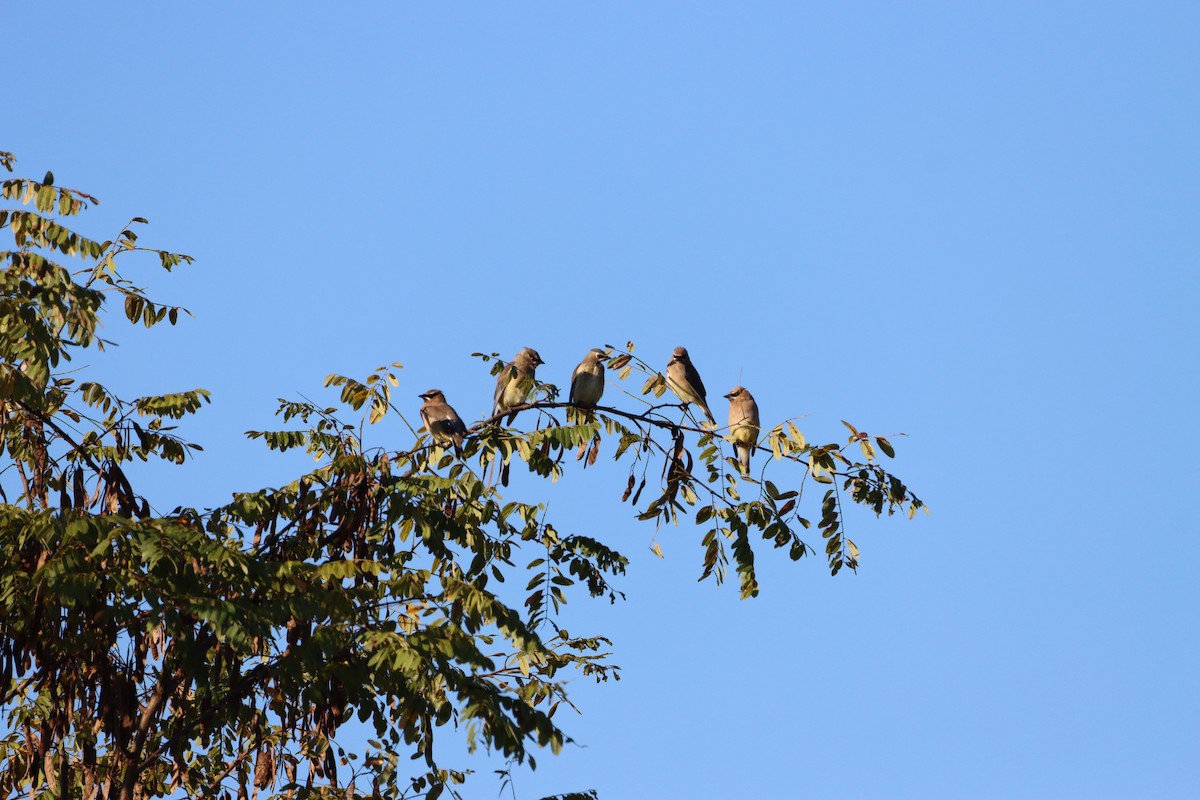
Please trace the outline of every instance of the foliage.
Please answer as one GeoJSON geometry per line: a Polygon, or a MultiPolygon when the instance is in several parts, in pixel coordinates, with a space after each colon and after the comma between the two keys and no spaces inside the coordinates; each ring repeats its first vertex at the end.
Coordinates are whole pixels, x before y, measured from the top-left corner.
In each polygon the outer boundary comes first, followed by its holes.
{"type": "MultiPolygon", "coordinates": [[[[587,412],[557,401],[557,388],[544,383],[522,418],[537,420],[530,431],[504,427],[499,417],[474,424],[461,461],[421,434],[411,449],[389,450],[364,442],[364,431],[393,413],[398,363],[359,380],[333,375],[326,382],[341,391],[335,406],[281,400],[282,430],[248,432],[273,450],[306,449],[316,466],[285,486],[238,493],[222,508],[156,511],[125,474],[132,460],[182,463],[201,449],[181,436],[176,423],[204,407],[209,393],[194,389],[125,400],[97,382],[78,381],[65,370],[74,354],[106,345],[97,333],[103,309],[118,305],[131,323],[175,325],[187,310],[154,302],[117,269],[137,253],[152,255],[167,271],[192,258],[139,245],[135,218],[110,241],[92,241],[62,223],[98,201],[82,191],[59,186],[48,172],[43,180],[6,179],[0,225],[12,234],[14,248],[0,253],[0,541],[5,556],[0,571],[0,796],[123,798],[172,795],[436,797],[466,777],[435,759],[435,735],[448,724],[464,728],[470,745],[534,764],[533,745],[557,752],[569,739],[554,718],[567,699],[559,673],[573,670],[600,682],[620,678],[604,636],[570,634],[553,617],[572,591],[615,601],[627,558],[599,540],[557,530],[544,503],[507,499],[486,477],[489,466],[520,460],[533,475],[555,479],[573,464],[594,465],[604,443],[630,468],[623,496],[640,520],[661,525],[690,515],[702,531],[702,577],[723,581],[732,562],[744,597],[757,594],[754,542],[758,536],[797,559],[816,551],[799,536],[811,523],[798,512],[808,480],[823,486],[817,525],[831,573],[858,566],[859,550],[843,532],[842,503],[847,499],[880,513],[915,512],[923,504],[877,460],[894,454],[890,441],[851,429],[847,444],[809,445],[793,420],[765,432],[759,479],[741,479],[718,431],[669,418],[663,377],[626,348],[610,348],[609,368],[619,380],[645,375],[637,413],[606,406],[587,412]],[[365,727],[371,739],[365,753],[344,750],[338,734],[365,727]],[[782,490],[764,474],[788,464],[796,468],[782,490]]],[[[12,154],[0,153],[0,165],[12,172],[12,154]]]]}

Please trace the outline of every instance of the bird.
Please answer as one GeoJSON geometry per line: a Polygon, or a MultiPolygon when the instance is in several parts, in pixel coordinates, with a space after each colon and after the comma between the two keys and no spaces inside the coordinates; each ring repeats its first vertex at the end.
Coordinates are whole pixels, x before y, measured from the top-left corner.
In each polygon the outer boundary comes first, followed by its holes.
{"type": "Polygon", "coordinates": [[[744,477],[749,475],[750,458],[757,442],[760,431],[760,420],[758,407],[752,395],[743,386],[737,386],[724,396],[730,401],[729,417],[730,435],[733,441],[741,473],[744,477]]]}
{"type": "Polygon", "coordinates": [[[573,372],[571,379],[569,398],[570,403],[585,408],[594,408],[599,401],[604,391],[604,363],[609,357],[602,349],[592,348],[573,372]]]}
{"type": "MultiPolygon", "coordinates": [[[[510,364],[504,365],[498,373],[492,415],[494,417],[501,415],[513,408],[526,402],[535,385],[535,375],[536,367],[544,363],[537,351],[526,346],[518,352],[510,364]]],[[[505,461],[500,468],[500,478],[502,486],[507,486],[509,479],[509,464],[505,461]]],[[[516,412],[508,414],[507,425],[515,421],[516,412]]]]}
{"type": "Polygon", "coordinates": [[[704,413],[708,421],[715,426],[716,422],[706,402],[706,391],[698,373],[690,360],[687,350],[683,347],[676,347],[667,365],[666,380],[669,388],[686,404],[691,403],[697,405],[704,413]]]}
{"type": "Polygon", "coordinates": [[[461,448],[467,429],[457,412],[448,404],[442,391],[438,389],[431,389],[419,395],[424,401],[419,413],[425,427],[435,442],[440,443],[451,442],[457,456],[461,457],[462,453],[461,448]]]}
{"type": "MultiPolygon", "coordinates": [[[[492,415],[494,417],[526,402],[535,385],[535,375],[536,367],[544,363],[536,350],[526,347],[517,353],[512,362],[502,367],[497,376],[492,415]]],[[[507,422],[511,424],[517,414],[509,414],[507,422]]]]}

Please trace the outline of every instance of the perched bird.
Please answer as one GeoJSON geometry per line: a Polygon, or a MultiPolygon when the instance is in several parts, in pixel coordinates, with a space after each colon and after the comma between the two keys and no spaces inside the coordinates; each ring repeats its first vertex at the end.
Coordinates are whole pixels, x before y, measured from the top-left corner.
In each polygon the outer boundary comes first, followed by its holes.
{"type": "Polygon", "coordinates": [[[426,429],[437,443],[452,442],[457,456],[462,457],[461,447],[467,431],[465,424],[454,409],[446,402],[443,392],[437,389],[432,389],[418,396],[425,401],[420,410],[420,415],[426,429]]]}
{"type": "Polygon", "coordinates": [[[715,420],[708,407],[706,400],[706,391],[698,373],[691,362],[686,347],[675,347],[672,358],[668,362],[666,373],[666,380],[669,388],[686,404],[691,403],[697,405],[704,413],[707,419],[711,424],[716,425],[715,420]]]}
{"type": "MultiPolygon", "coordinates": [[[[526,402],[535,385],[535,375],[536,367],[544,363],[536,350],[526,347],[516,354],[512,362],[498,371],[492,416],[498,415],[526,402]]],[[[507,421],[510,425],[515,418],[515,414],[511,414],[507,421]]]]}
{"type": "MultiPolygon", "coordinates": [[[[526,347],[517,353],[512,362],[501,369],[498,374],[492,416],[500,415],[526,402],[534,388],[536,367],[544,363],[536,350],[526,347]]],[[[502,485],[507,486],[509,479],[509,463],[502,463],[500,467],[500,479],[502,485]]],[[[509,414],[506,421],[509,425],[515,420],[516,412],[509,414]]]]}
{"type": "Polygon", "coordinates": [[[608,358],[604,351],[598,348],[592,348],[572,373],[569,397],[569,402],[578,406],[586,408],[596,407],[604,391],[605,373],[604,363],[608,358]]]}
{"type": "Polygon", "coordinates": [[[729,418],[730,433],[738,459],[741,475],[749,476],[750,458],[758,439],[760,431],[760,420],[758,407],[752,395],[743,387],[737,386],[724,396],[730,401],[729,418]]]}

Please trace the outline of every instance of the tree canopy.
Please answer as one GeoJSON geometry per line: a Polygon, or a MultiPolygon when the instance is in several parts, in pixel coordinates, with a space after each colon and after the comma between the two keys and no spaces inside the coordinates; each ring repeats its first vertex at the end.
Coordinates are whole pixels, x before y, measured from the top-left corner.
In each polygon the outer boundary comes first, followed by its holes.
{"type": "MultiPolygon", "coordinates": [[[[752,475],[741,474],[727,430],[682,416],[662,372],[639,357],[632,342],[604,348],[606,373],[637,403],[632,410],[606,400],[587,410],[563,400],[557,386],[536,381],[529,402],[468,425],[461,452],[423,430],[397,448],[372,441],[370,427],[391,415],[415,416],[393,398],[401,365],[391,364],[360,378],[328,376],[338,398],[327,406],[303,399],[280,401],[281,429],[247,433],[273,451],[304,450],[315,465],[285,486],[238,491],[221,507],[160,509],[129,480],[130,463],[181,464],[201,450],[179,427],[210,400],[201,388],[130,398],[67,369],[76,354],[106,348],[99,325],[114,306],[134,325],[178,324],[189,312],[156,302],[126,276],[129,259],[147,255],[168,271],[194,259],[140,244],[138,216],[108,241],[89,238],[64,224],[98,200],[47,175],[41,181],[10,176],[3,181],[0,225],[13,239],[0,254],[0,703],[0,796],[119,798],[166,796],[289,797],[436,797],[464,782],[465,770],[436,759],[434,740],[444,730],[517,762],[534,763],[536,747],[556,752],[570,739],[554,714],[568,700],[562,678],[573,672],[603,682],[620,675],[604,635],[569,632],[552,612],[574,595],[616,600],[628,559],[608,542],[560,529],[528,480],[523,500],[494,478],[501,465],[524,466],[531,475],[552,480],[608,457],[629,466],[624,486],[595,488],[631,506],[633,519],[650,525],[692,523],[704,550],[698,576],[723,583],[732,568],[743,598],[756,596],[755,550],[780,548],[793,560],[822,555],[831,574],[858,568],[859,550],[843,528],[845,503],[861,504],[877,514],[914,513],[924,505],[880,460],[894,456],[893,443],[848,424],[846,442],[809,443],[794,418],[762,429],[752,475]],[[366,729],[367,750],[346,749],[339,732],[366,729]]],[[[495,353],[475,354],[495,376],[512,367],[495,353]]],[[[0,167],[13,173],[14,155],[0,152],[0,167]]]]}

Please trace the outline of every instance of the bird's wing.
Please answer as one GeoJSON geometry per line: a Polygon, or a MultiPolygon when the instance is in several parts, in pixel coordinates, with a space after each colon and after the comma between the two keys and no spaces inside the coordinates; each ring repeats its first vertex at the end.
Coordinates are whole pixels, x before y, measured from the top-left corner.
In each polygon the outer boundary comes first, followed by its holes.
{"type": "Polygon", "coordinates": [[[572,371],[569,395],[569,402],[574,403],[576,399],[576,381],[583,367],[583,363],[581,363],[572,371]]]}
{"type": "Polygon", "coordinates": [[[493,411],[493,415],[499,414],[502,409],[502,399],[508,382],[510,378],[511,365],[505,364],[499,372],[497,376],[497,382],[494,396],[493,411]]]}
{"type": "Polygon", "coordinates": [[[685,364],[685,375],[687,381],[700,398],[706,399],[706,390],[700,377],[694,366],[689,360],[685,364]]]}
{"type": "Polygon", "coordinates": [[[462,419],[452,407],[446,406],[449,413],[449,423],[451,432],[456,434],[463,435],[467,434],[467,429],[462,419]]]}

